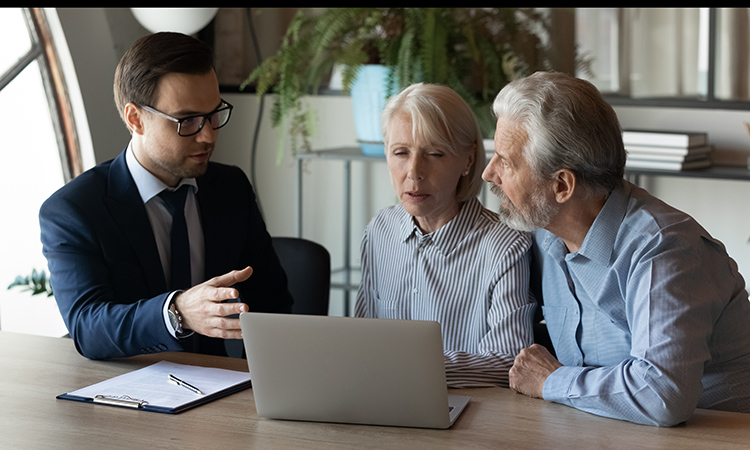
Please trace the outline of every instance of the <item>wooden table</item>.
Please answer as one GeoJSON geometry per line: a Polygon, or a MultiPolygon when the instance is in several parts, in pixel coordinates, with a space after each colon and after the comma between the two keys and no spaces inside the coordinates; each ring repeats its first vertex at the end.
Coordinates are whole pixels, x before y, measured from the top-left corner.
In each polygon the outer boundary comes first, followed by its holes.
{"type": "Polygon", "coordinates": [[[70,339],[35,336],[0,331],[0,449],[103,449],[114,448],[235,449],[239,448],[270,449],[403,449],[535,448],[556,449],[619,448],[631,450],[648,449],[746,449],[750,447],[750,414],[698,410],[686,424],[671,428],[658,428],[598,417],[561,405],[528,398],[503,388],[469,389],[454,391],[472,397],[470,404],[450,430],[439,430],[283,421],[260,418],[256,413],[250,389],[176,415],[161,414],[55,399],[57,395],[163,360],[247,371],[245,360],[184,353],[166,353],[109,361],[90,361],[79,355],[70,339]]]}

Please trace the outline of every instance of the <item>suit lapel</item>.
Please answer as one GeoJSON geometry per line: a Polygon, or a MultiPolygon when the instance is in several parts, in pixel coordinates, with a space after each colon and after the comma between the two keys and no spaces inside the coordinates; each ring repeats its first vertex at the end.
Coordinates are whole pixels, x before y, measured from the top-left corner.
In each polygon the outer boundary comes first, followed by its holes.
{"type": "Polygon", "coordinates": [[[127,167],[124,151],[110,165],[107,195],[104,199],[113,221],[123,234],[142,265],[149,292],[154,293],[160,293],[166,291],[167,287],[158,251],[146,210],[134,181],[127,167]]]}

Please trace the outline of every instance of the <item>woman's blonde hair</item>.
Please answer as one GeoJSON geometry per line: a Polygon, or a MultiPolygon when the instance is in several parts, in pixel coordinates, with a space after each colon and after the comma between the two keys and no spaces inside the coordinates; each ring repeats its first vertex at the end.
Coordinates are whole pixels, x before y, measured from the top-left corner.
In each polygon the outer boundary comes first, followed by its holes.
{"type": "Polygon", "coordinates": [[[388,101],[381,116],[382,131],[387,148],[389,137],[389,130],[393,119],[404,114],[410,116],[412,123],[412,134],[415,142],[420,142],[437,147],[456,155],[473,154],[474,160],[468,174],[460,178],[456,190],[456,198],[460,203],[477,196],[482,186],[481,176],[486,160],[482,134],[473,112],[464,99],[452,89],[442,85],[419,83],[406,88],[388,101]]]}

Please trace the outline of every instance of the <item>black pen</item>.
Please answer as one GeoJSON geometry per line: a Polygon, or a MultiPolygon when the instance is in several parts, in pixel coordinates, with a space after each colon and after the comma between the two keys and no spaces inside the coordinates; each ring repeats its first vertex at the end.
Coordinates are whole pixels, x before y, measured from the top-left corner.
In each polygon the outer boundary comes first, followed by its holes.
{"type": "Polygon", "coordinates": [[[182,380],[171,374],[168,375],[168,380],[169,382],[177,385],[182,386],[200,395],[205,395],[201,390],[182,380]]]}

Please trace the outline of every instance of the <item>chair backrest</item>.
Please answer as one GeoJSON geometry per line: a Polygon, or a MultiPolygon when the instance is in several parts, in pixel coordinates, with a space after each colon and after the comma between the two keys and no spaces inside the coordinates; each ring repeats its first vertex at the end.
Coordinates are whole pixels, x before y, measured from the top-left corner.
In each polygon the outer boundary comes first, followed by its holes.
{"type": "Polygon", "coordinates": [[[289,290],[294,300],[292,314],[327,315],[329,305],[331,266],[329,253],[326,248],[319,244],[302,238],[282,237],[272,237],[273,247],[287,276],[289,290]]]}

